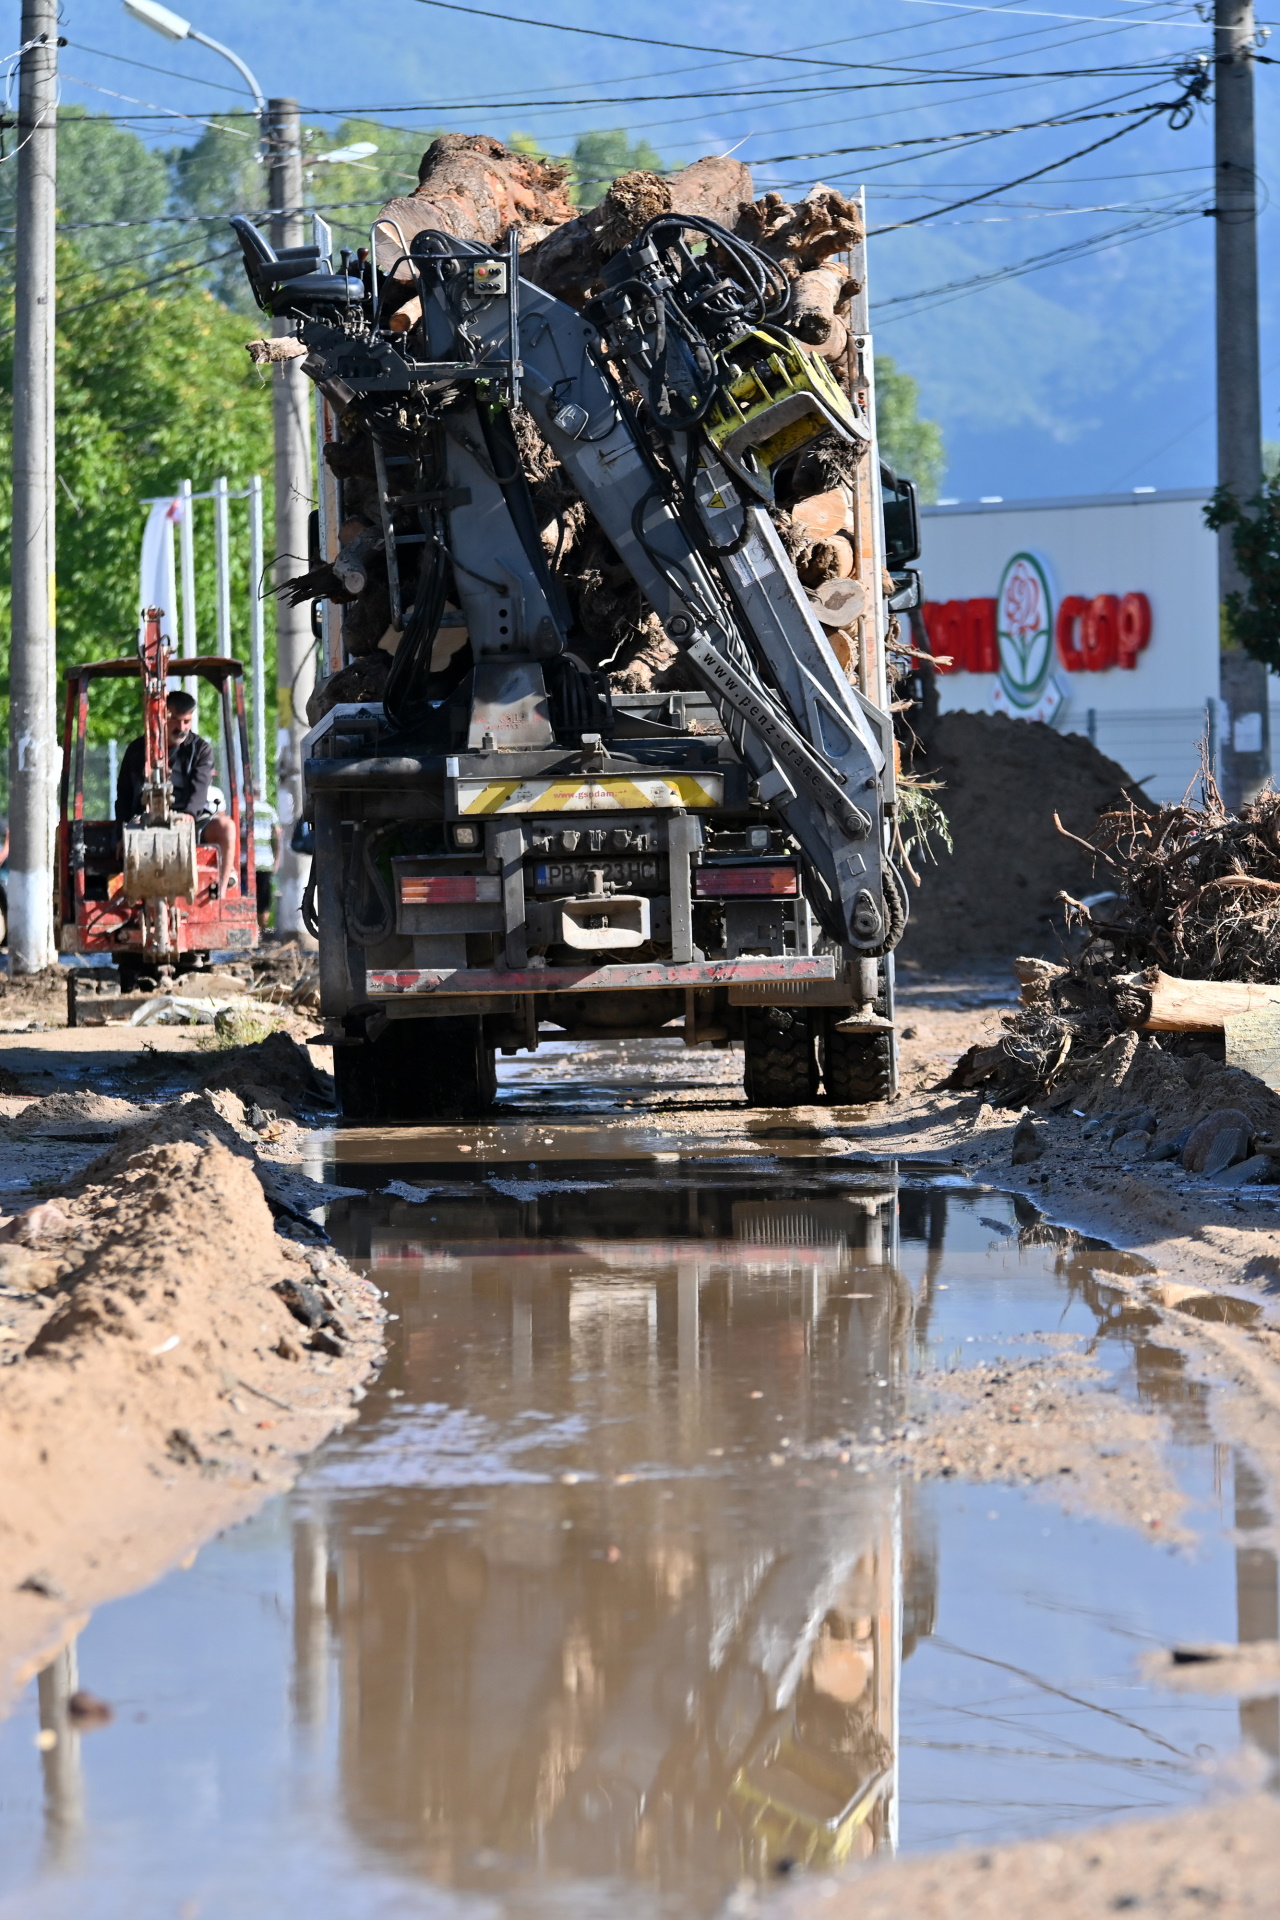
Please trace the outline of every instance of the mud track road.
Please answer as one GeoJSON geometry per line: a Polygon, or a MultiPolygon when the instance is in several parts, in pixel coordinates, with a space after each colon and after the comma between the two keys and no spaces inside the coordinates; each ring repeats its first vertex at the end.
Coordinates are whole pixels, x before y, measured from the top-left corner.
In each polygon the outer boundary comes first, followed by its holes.
{"type": "MultiPolygon", "coordinates": [[[[1146,1633],[1149,1660],[1166,1660],[1195,1614],[1160,1596],[1159,1566],[1262,1569],[1262,1611],[1274,1606],[1276,1487],[1280,1486],[1280,1321],[1274,1300],[1276,1210],[1166,1169],[1124,1167],[1071,1116],[1045,1121],[1041,1154],[1031,1165],[1010,1163],[1014,1116],[935,1090],[955,1057],[995,1033],[1010,985],[1000,975],[909,981],[903,993],[904,1097],[891,1109],[763,1112],[742,1105],[739,1058],[655,1042],[596,1052],[566,1048],[509,1063],[491,1123],[337,1135],[291,1054],[288,1098],[235,1062],[209,1086],[209,1058],[185,1031],[11,1031],[0,1043],[0,1314],[16,1357],[0,1371],[0,1561],[15,1576],[0,1596],[0,1650],[9,1689],[110,1596],[135,1592],[288,1485],[321,1439],[348,1428],[309,1471],[313,1489],[351,1482],[352,1539],[373,1605],[382,1574],[366,1511],[382,1437],[412,1415],[415,1390],[438,1427],[441,1406],[498,1427],[508,1414],[506,1375],[497,1401],[475,1369],[470,1333],[436,1327],[464,1274],[479,1313],[474,1351],[492,1363],[494,1289],[512,1288],[513,1366],[533,1369],[531,1391],[577,1393],[595,1314],[640,1312],[645,1273],[674,1246],[664,1207],[690,1244],[769,1234],[771,1195],[799,1221],[824,1222],[827,1192],[862,1210],[865,1236],[899,1213],[924,1248],[951,1195],[958,1240],[885,1294],[866,1407],[832,1399],[817,1370],[794,1405],[784,1372],[761,1393],[764,1322],[731,1311],[721,1328],[714,1273],[697,1322],[706,1352],[723,1348],[696,1419],[682,1395],[669,1435],[654,1429],[609,1471],[618,1487],[656,1473],[653,1458],[738,1458],[723,1499],[759,1507],[763,1542],[788,1539],[811,1557],[829,1525],[818,1489],[866,1476],[843,1527],[876,1529],[878,1491],[907,1504],[936,1487],[940,1514],[972,1513],[943,1555],[944,1594],[974,1577],[972,1526],[998,1516],[1065,1595],[1074,1570],[1071,1527],[1135,1544],[1151,1598],[1146,1633]],[[579,1327],[554,1364],[537,1299],[574,1280],[587,1257],[620,1292],[598,1307],[595,1281],[566,1325],[579,1327]],[[1235,1537],[1206,1519],[1204,1475],[1189,1459],[1234,1458],[1235,1537]],[[894,1329],[905,1311],[915,1357],[899,1381],[894,1329]],[[332,1245],[305,1224],[327,1206],[332,1245]],[[532,1298],[532,1345],[519,1345],[532,1298]]],[[[1050,1765],[1041,1811],[1014,1821],[982,1773],[983,1814],[950,1826],[935,1819],[930,1846],[967,1831],[997,1837],[940,1867],[929,1859],[882,1864],[891,1837],[885,1792],[864,1817],[867,1847],[793,1858],[794,1839],[766,1838],[735,1783],[725,1803],[752,1834],[749,1871],[760,1877],[729,1899],[735,1909],[781,1914],[1062,1916],[1136,1907],[1181,1916],[1272,1912],[1277,1849],[1273,1801],[1277,1658],[1233,1653],[1236,1613],[1200,1623],[1199,1638],[1224,1643],[1221,1693],[1167,1689],[1144,1668],[1162,1727],[1180,1754],[1204,1746],[1200,1720],[1176,1718],[1240,1710],[1239,1746],[1211,1779],[1184,1773],[1148,1803],[1177,1811],[1138,1826],[1092,1830],[1050,1765]],[[845,1875],[862,1852],[864,1872],[846,1890],[845,1875]],[[1195,1803],[1230,1788],[1227,1799],[1196,1810],[1195,1803]]],[[[497,1567],[514,1528],[553,1527],[566,1568],[598,1556],[633,1581],[644,1564],[674,1623],[693,1598],[714,1506],[696,1521],[677,1475],[668,1507],[595,1515],[587,1483],[598,1481],[618,1423],[606,1404],[597,1436],[549,1464],[523,1439],[523,1464],[508,1492],[502,1455],[484,1456],[493,1521],[478,1519],[474,1491],[469,1555],[420,1562],[421,1604],[447,1638],[451,1608],[489,1604],[477,1554],[497,1567]],[[546,1515],[545,1484],[560,1482],[563,1521],[546,1515]]],[[[879,1549],[864,1554],[808,1655],[801,1695],[857,1718],[862,1594],[879,1549]]],[[[605,1701],[612,1632],[575,1602],[571,1713],[593,1767],[592,1689],[605,1701]]],[[[841,1277],[822,1313],[875,1345],[880,1290],[863,1253],[822,1256],[841,1277]]],[[[438,1840],[426,1866],[408,1839],[400,1867],[524,1907],[523,1880],[469,1865],[438,1840]]],[[[673,1861],[663,1871],[684,1912],[717,1912],[743,1871],[673,1861]]],[[[558,1871],[581,1876],[592,1849],[572,1839],[578,1808],[571,1790],[550,1833],[568,1850],[558,1871]]],[[[662,1844],[654,1834],[627,1867],[619,1863],[624,1912],[648,1913],[627,1876],[660,1871],[662,1844]]],[[[778,1281],[751,1281],[752,1312],[784,1315],[778,1354],[796,1349],[778,1281]]],[[[504,1732],[478,1722],[466,1730],[518,1750],[532,1780],[546,1762],[513,1720],[504,1732]]],[[[401,1538],[403,1494],[382,1505],[385,1549],[418,1553],[420,1525],[401,1538]]],[[[1083,1683],[1046,1642],[1036,1700],[1083,1683]]],[[[333,1911],[361,1916],[365,1871],[335,1878],[333,1911]]],[[[932,1641],[922,1602],[911,1599],[925,1562],[907,1562],[908,1610],[924,1650],[932,1641]]],[[[41,1913],[36,1883],[13,1882],[13,1912],[41,1913]]],[[[1275,1641],[1239,1598],[1239,1637],[1275,1641]]],[[[624,1345],[599,1377],[629,1392],[624,1345]]],[[[943,1716],[945,1737],[915,1741],[944,1755],[965,1725],[943,1716]]],[[[684,1367],[684,1280],[669,1364],[684,1367]]],[[[558,1590],[546,1548],[530,1563],[551,1595],[558,1590]]],[[[464,1830],[484,1835],[484,1780],[464,1830]]],[[[658,1273],[658,1365],[664,1342],[662,1274],[658,1273]]],[[[398,1695],[385,1687],[369,1696],[386,1713],[398,1695]]],[[[381,1727],[374,1748],[407,1736],[381,1727]]],[[[227,1739],[262,1739],[228,1722],[227,1739]]]]}

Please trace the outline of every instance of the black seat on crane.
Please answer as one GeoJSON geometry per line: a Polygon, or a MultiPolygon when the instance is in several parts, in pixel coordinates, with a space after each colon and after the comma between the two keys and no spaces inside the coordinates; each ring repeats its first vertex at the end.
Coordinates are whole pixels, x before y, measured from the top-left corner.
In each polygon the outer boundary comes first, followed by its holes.
{"type": "Polygon", "coordinates": [[[275,317],[324,306],[360,304],[366,294],[362,278],[333,271],[330,261],[316,244],[275,250],[248,216],[234,215],[230,222],[240,243],[248,278],[258,306],[275,317]]]}

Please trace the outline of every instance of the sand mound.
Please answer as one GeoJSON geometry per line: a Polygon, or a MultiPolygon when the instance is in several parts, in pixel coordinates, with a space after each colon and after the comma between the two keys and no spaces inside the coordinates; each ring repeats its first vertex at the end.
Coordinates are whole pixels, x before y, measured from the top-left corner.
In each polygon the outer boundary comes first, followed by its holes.
{"type": "Polygon", "coordinates": [[[123,1175],[136,1155],[152,1148],[183,1144],[205,1147],[215,1144],[238,1156],[252,1158],[251,1134],[245,1120],[245,1109],[237,1096],[218,1090],[204,1093],[186,1093],[154,1109],[121,1130],[111,1146],[93,1160],[80,1177],[81,1185],[89,1185],[123,1175]]]}
{"type": "Polygon", "coordinates": [[[253,1105],[284,1119],[332,1106],[335,1097],[331,1080],[316,1069],[305,1046],[284,1031],[276,1031],[255,1044],[226,1050],[201,1077],[203,1086],[212,1091],[223,1090],[234,1094],[247,1107],[253,1105]]]}
{"type": "Polygon", "coordinates": [[[941,715],[933,727],[923,770],[943,783],[938,798],[950,822],[955,851],[922,868],[922,887],[911,889],[911,920],[900,951],[902,959],[927,969],[948,967],[963,959],[1005,959],[1015,952],[1061,958],[1059,890],[1079,896],[1107,886],[1088,854],[1055,830],[1054,811],[1071,832],[1086,835],[1101,814],[1120,799],[1129,776],[1081,735],[1061,734],[1046,725],[973,712],[941,715]]]}
{"type": "Polygon", "coordinates": [[[35,1135],[46,1134],[61,1138],[111,1138],[122,1127],[141,1118],[144,1110],[128,1100],[86,1092],[59,1092],[33,1101],[15,1116],[0,1121],[0,1126],[14,1134],[35,1135]]]}
{"type": "Polygon", "coordinates": [[[206,1533],[237,1518],[291,1478],[298,1457],[351,1415],[351,1391],[377,1358],[380,1323],[376,1291],[328,1253],[307,1253],[279,1236],[251,1161],[220,1143],[186,1140],[136,1150],[123,1169],[39,1209],[40,1286],[9,1317],[26,1321],[17,1358],[0,1368],[0,1700],[85,1607],[150,1579],[206,1533]],[[307,1324],[283,1295],[315,1307],[307,1324]]]}

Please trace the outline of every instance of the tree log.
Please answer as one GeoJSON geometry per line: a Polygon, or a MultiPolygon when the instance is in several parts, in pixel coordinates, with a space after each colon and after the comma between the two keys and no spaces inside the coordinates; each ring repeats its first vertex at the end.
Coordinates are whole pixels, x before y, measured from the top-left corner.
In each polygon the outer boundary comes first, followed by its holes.
{"type": "Polygon", "coordinates": [[[1130,1016],[1128,1023],[1153,1031],[1222,1032],[1227,1018],[1271,1007],[1280,1007],[1280,985],[1246,982],[1220,982],[1174,978],[1155,968],[1121,977],[1114,984],[1124,991],[1126,1008],[1133,1007],[1138,1017],[1130,1016]]]}
{"type": "MultiPolygon", "coordinates": [[[[565,194],[566,168],[510,149],[491,136],[451,133],[439,137],[422,157],[418,189],[385,205],[378,222],[394,222],[406,245],[427,227],[497,248],[515,226],[522,234],[524,276],[568,303],[580,307],[599,278],[606,260],[628,243],[653,216],[667,211],[713,220],[763,249],[797,285],[797,312],[807,330],[799,333],[829,359],[845,351],[846,329],[838,313],[858,285],[823,262],[861,239],[862,227],[857,205],[832,188],[817,187],[800,203],[790,203],[774,192],[755,202],[749,168],[728,156],[712,156],[667,176],[638,171],[619,176],[598,206],[578,215],[565,194]]],[[[401,251],[400,239],[390,225],[377,224],[376,256],[381,273],[390,272],[401,251]]]]}
{"type": "MultiPolygon", "coordinates": [[[[565,192],[566,168],[529,155],[512,152],[490,136],[447,133],[434,141],[421,160],[418,186],[412,195],[389,201],[377,221],[395,221],[407,246],[417,232],[433,228],[496,248],[515,226],[535,240],[574,218],[574,209],[565,192]]],[[[391,228],[378,225],[375,245],[379,269],[387,273],[403,249],[391,228]]]]}
{"type": "Polygon", "coordinates": [[[828,265],[800,272],[793,285],[791,308],[788,317],[788,326],[803,341],[824,351],[835,334],[839,340],[839,351],[844,351],[848,332],[838,316],[839,309],[847,303],[847,290],[855,284],[841,271],[828,265]]]}
{"type": "Polygon", "coordinates": [[[790,506],[789,510],[793,523],[802,530],[810,541],[826,539],[852,528],[852,497],[850,489],[838,487],[801,499],[790,506]]]}
{"type": "MultiPolygon", "coordinates": [[[[848,251],[863,238],[864,230],[857,204],[835,190],[817,185],[803,201],[789,204],[774,192],[744,208],[735,230],[776,260],[793,278],[821,266],[832,255],[848,251]]],[[[860,283],[848,282],[850,294],[860,291],[860,283]]]]}
{"type": "Polygon", "coordinates": [[[580,306],[600,277],[606,260],[627,245],[650,219],[666,211],[710,219],[732,229],[753,196],[750,170],[740,162],[716,155],[670,175],[635,172],[619,176],[598,206],[571,220],[531,248],[521,266],[526,278],[573,306],[580,306]]]}

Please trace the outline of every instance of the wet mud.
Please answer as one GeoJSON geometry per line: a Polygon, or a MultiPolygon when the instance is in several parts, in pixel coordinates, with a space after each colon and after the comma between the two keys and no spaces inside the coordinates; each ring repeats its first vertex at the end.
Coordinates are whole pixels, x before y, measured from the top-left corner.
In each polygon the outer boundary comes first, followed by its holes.
{"type": "Polygon", "coordinates": [[[711,1915],[782,1884],[818,1894],[847,1868],[961,1843],[990,1847],[1146,1812],[1180,1817],[1222,1786],[1264,1783],[1280,1754],[1278,1701],[1173,1687],[1152,1657],[1180,1642],[1272,1643],[1277,1576],[1264,1491],[1244,1452],[1217,1439],[1208,1388],[1164,1333],[1141,1264],[1047,1221],[1025,1198],[977,1186],[941,1164],[856,1163],[827,1121],[751,1116],[735,1154],[683,1154],[664,1114],[608,1125],[584,1155],[576,1117],[536,1112],[517,1084],[494,1127],[398,1137],[334,1136],[306,1168],[349,1190],[325,1215],[336,1249],[383,1292],[389,1353],[354,1422],[320,1451],[298,1485],[148,1592],[103,1608],[0,1731],[2,1916],[278,1916],[711,1915]],[[1079,1405],[1086,1425],[1041,1449],[1034,1400],[1044,1392],[1079,1405]],[[936,1407],[950,1397],[970,1422],[947,1463],[926,1459],[936,1407]],[[1146,1476],[1132,1500],[1090,1489],[1082,1449],[1113,1450],[1113,1483],[1146,1476]],[[86,1689],[112,1708],[110,1724],[81,1725],[68,1703],[86,1689]]]}

